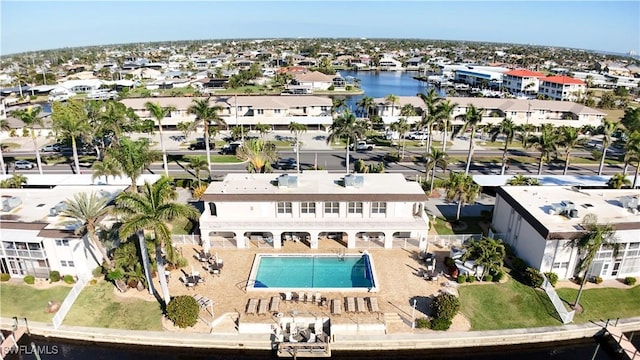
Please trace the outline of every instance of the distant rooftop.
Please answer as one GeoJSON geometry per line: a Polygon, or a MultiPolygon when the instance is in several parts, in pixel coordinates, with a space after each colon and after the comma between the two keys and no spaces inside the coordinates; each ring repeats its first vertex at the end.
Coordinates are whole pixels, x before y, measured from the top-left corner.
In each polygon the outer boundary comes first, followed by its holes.
{"type": "MultiPolygon", "coordinates": [[[[611,176],[585,175],[527,175],[524,177],[538,179],[540,186],[556,186],[560,185],[569,186],[605,187],[611,176]]],[[[514,175],[473,175],[473,179],[476,184],[485,187],[504,186],[510,179],[514,178],[514,175]]],[[[630,175],[626,177],[631,181],[634,181],[630,175]]]]}

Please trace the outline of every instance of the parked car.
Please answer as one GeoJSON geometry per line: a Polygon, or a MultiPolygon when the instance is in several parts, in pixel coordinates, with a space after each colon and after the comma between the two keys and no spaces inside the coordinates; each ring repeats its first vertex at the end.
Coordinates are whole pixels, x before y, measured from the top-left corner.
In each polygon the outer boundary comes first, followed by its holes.
{"type": "Polygon", "coordinates": [[[355,148],[356,151],[370,151],[374,149],[375,148],[375,144],[369,144],[365,141],[359,141],[354,145],[355,144],[350,144],[350,148],[353,149],[355,148]]]}
{"type": "MultiPolygon", "coordinates": [[[[204,141],[196,141],[198,142],[191,143],[188,148],[190,150],[204,150],[206,149],[206,145],[204,141]]],[[[212,143],[210,143],[210,149],[212,149],[214,148],[214,144],[212,143]]]]}
{"type": "Polygon", "coordinates": [[[220,153],[220,154],[227,155],[235,155],[237,151],[238,148],[242,146],[242,142],[232,142],[228,144],[226,144],[221,148],[220,153]]]}
{"type": "Polygon", "coordinates": [[[43,152],[60,152],[61,149],[59,145],[55,144],[50,144],[45,146],[40,150],[43,152]]]}
{"type": "Polygon", "coordinates": [[[426,132],[416,131],[417,132],[412,132],[407,135],[407,138],[411,140],[425,140],[428,138],[428,134],[426,132]]]}
{"type": "Polygon", "coordinates": [[[21,160],[19,160],[14,162],[14,168],[17,169],[33,169],[35,166],[35,164],[29,161],[21,160]]]}
{"type": "Polygon", "coordinates": [[[276,169],[285,170],[293,170],[297,169],[297,163],[295,159],[293,158],[287,158],[283,159],[280,159],[272,166],[276,169]]]}

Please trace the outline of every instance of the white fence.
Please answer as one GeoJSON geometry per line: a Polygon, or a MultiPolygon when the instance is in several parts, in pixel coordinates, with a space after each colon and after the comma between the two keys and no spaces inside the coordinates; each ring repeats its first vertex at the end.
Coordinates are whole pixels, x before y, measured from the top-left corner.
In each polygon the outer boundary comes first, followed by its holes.
{"type": "Polygon", "coordinates": [[[171,238],[173,244],[194,245],[200,245],[200,236],[191,234],[192,235],[172,235],[171,238]]]}
{"type": "Polygon", "coordinates": [[[461,247],[466,242],[470,240],[480,240],[483,236],[483,234],[470,234],[448,235],[429,235],[427,239],[429,244],[434,244],[442,248],[449,247],[461,247]]]}
{"type": "Polygon", "coordinates": [[[76,283],[71,290],[63,302],[55,315],[52,320],[53,325],[54,329],[58,329],[58,328],[62,323],[68,312],[80,293],[87,283],[88,279],[84,277],[80,277],[76,283]]]}
{"type": "Polygon", "coordinates": [[[554,306],[560,317],[564,325],[572,322],[575,312],[574,310],[568,312],[563,302],[560,298],[555,291],[555,290],[544,274],[542,274],[544,280],[542,287],[554,306]]]}

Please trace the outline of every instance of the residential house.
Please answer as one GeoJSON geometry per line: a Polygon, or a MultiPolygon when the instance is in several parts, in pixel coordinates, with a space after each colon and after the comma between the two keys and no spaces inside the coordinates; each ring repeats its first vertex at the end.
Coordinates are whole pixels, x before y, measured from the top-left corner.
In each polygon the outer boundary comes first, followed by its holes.
{"type": "Polygon", "coordinates": [[[563,280],[580,274],[576,273],[576,267],[582,256],[574,242],[586,232],[586,224],[594,214],[598,225],[610,225],[614,227],[616,247],[609,246],[603,247],[598,251],[588,272],[588,276],[609,279],[623,278],[627,276],[640,276],[640,219],[638,204],[639,191],[635,190],[597,189],[580,189],[575,187],[561,186],[530,187],[524,186],[505,186],[497,189],[496,201],[493,213],[492,227],[501,239],[514,248],[518,257],[522,258],[528,265],[543,272],[554,272],[563,280]]]}
{"type": "Polygon", "coordinates": [[[228,174],[222,182],[211,183],[203,196],[206,208],[200,219],[201,238],[205,247],[221,248],[226,247],[241,248],[260,247],[286,249],[288,241],[300,241],[312,249],[323,247],[367,248],[371,247],[388,248],[405,247],[425,248],[429,223],[423,207],[428,198],[418,183],[407,181],[402,174],[339,174],[322,171],[305,171],[299,174],[228,174]]]}
{"type": "Polygon", "coordinates": [[[518,69],[516,70],[507,71],[503,76],[502,83],[502,87],[513,94],[536,94],[538,91],[540,83],[539,79],[546,76],[540,72],[536,72],[524,69],[518,69]]]}
{"type": "Polygon", "coordinates": [[[542,78],[540,81],[539,94],[544,95],[554,100],[567,101],[578,101],[586,91],[586,85],[584,81],[567,76],[561,75],[542,78]]]}

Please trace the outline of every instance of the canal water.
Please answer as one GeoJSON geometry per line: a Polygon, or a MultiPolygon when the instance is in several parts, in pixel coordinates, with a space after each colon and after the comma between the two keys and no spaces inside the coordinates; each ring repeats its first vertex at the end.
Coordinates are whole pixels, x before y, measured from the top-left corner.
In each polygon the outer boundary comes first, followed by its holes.
{"type": "MultiPolygon", "coordinates": [[[[470,348],[462,349],[440,349],[404,351],[332,352],[332,359],[406,359],[489,360],[505,360],[509,359],[528,360],[568,360],[579,359],[612,360],[623,359],[608,346],[598,346],[598,342],[592,338],[556,343],[527,344],[515,346],[470,348]]],[[[33,341],[42,360],[103,360],[111,359],[126,360],[194,360],[214,359],[221,360],[277,359],[274,352],[238,350],[194,349],[166,347],[128,346],[114,344],[86,343],[38,337],[33,337],[20,342],[26,345],[33,341]]],[[[29,346],[23,346],[21,355],[10,355],[7,360],[19,359],[24,360],[38,359],[29,346]]],[[[636,339],[636,346],[640,345],[636,339]]]]}

